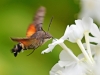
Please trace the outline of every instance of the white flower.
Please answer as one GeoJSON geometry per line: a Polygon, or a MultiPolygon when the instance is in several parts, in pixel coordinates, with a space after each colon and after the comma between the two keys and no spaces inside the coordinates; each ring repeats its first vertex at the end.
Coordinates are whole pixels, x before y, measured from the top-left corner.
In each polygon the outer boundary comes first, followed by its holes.
{"type": "Polygon", "coordinates": [[[79,46],[84,55],[91,62],[91,60],[89,59],[89,57],[93,60],[93,58],[92,58],[91,50],[90,50],[90,46],[89,46],[89,32],[90,32],[90,30],[91,30],[92,26],[94,24],[92,18],[89,17],[84,17],[84,18],[82,18],[82,20],[75,20],[76,25],[71,25],[69,29],[70,29],[70,34],[68,35],[69,41],[74,42],[74,43],[76,42],[79,46]],[[87,52],[85,50],[82,44],[81,40],[83,38],[83,35],[85,36],[86,44],[87,45],[87,52]],[[88,52],[88,54],[87,53],[88,52]],[[89,54],[89,55],[88,55],[89,54]]]}
{"type": "Polygon", "coordinates": [[[91,45],[92,54],[95,62],[93,71],[94,73],[94,75],[100,75],[100,44],[95,45],[91,44],[90,47],[91,45]]]}
{"type": "Polygon", "coordinates": [[[85,34],[90,32],[88,31],[90,31],[93,24],[94,24],[92,18],[88,17],[83,17],[82,20],[78,19],[80,20],[75,20],[76,25],[74,25],[72,24],[69,29],[71,30],[69,30],[70,32],[69,36],[68,34],[69,40],[69,41],[73,42],[77,42],[78,38],[79,39],[81,40],[83,37],[83,35],[87,35],[85,34]]]}
{"type": "Polygon", "coordinates": [[[53,42],[50,44],[49,45],[47,49],[43,51],[42,50],[42,54],[51,52],[56,45],[60,45],[63,49],[60,54],[59,56],[59,60],[52,68],[50,72],[50,75],[100,75],[100,70],[99,72],[100,68],[100,46],[99,44],[95,45],[90,43],[92,41],[96,42],[95,41],[95,39],[97,39],[96,41],[98,41],[99,36],[100,34],[98,36],[97,33],[100,33],[95,23],[94,25],[92,18],[88,17],[84,17],[84,18],[81,19],[83,20],[75,20],[75,23],[77,24],[72,24],[71,26],[67,26],[66,30],[65,31],[64,36],[63,36],[59,39],[53,39],[53,42]],[[64,40],[65,41],[67,40],[73,43],[77,43],[79,47],[82,52],[78,56],[74,55],[74,54],[71,49],[70,49],[64,44],[64,40]],[[81,42],[83,38],[84,36],[85,38],[84,43],[81,42]],[[90,33],[95,37],[92,37],[88,34],[90,33]],[[92,29],[94,28],[95,30],[92,29]]]}
{"type": "Polygon", "coordinates": [[[62,39],[57,40],[59,39],[53,39],[53,42],[47,46],[49,47],[40,53],[42,54],[52,52],[53,48],[58,44],[63,43],[65,41],[62,39]]]}
{"type": "Polygon", "coordinates": [[[100,0],[81,0],[80,2],[81,10],[79,14],[79,18],[86,17],[84,16],[88,17],[91,17],[95,20],[100,24],[100,0]]]}
{"type": "MultiPolygon", "coordinates": [[[[59,60],[60,59],[58,63],[61,67],[69,66],[70,65],[76,62],[80,62],[76,60],[67,52],[68,51],[62,50],[59,56],[59,60]]],[[[70,49],[70,51],[71,51],[71,50],[70,49]]]]}
{"type": "Polygon", "coordinates": [[[66,28],[64,35],[58,40],[59,39],[53,39],[53,42],[47,46],[49,47],[43,51],[42,50],[42,54],[51,52],[56,45],[58,44],[62,45],[60,44],[64,42],[64,40],[66,40],[68,38],[67,35],[70,34],[69,28],[69,24],[66,28]]]}
{"type": "Polygon", "coordinates": [[[80,39],[80,41],[83,37],[83,33],[81,29],[79,28],[77,27],[79,26],[73,25],[70,26],[70,31],[71,31],[69,35],[68,36],[69,41],[73,42],[73,43],[77,42],[78,39],[80,39]]]}
{"type": "Polygon", "coordinates": [[[89,68],[90,68],[89,64],[84,61],[85,60],[81,61],[78,61],[74,60],[72,56],[68,55],[70,54],[68,53],[64,50],[60,53],[60,58],[59,62],[55,65],[54,66],[51,70],[50,73],[50,75],[84,75],[89,74],[89,68]]]}
{"type": "Polygon", "coordinates": [[[75,20],[76,25],[81,29],[83,30],[83,33],[88,32],[89,32],[92,26],[93,23],[94,25],[93,20],[93,19],[89,17],[83,17],[82,20],[78,19],[80,20],[75,20]]]}

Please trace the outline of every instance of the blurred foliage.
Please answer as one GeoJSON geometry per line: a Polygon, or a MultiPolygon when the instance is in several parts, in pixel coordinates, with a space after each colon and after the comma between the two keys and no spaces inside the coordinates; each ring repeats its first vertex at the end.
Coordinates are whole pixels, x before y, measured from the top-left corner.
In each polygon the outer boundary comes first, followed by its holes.
{"type": "MultiPolygon", "coordinates": [[[[77,19],[77,15],[79,12],[79,7],[78,0],[0,0],[0,37],[0,75],[49,75],[49,72],[52,67],[59,59],[59,54],[62,49],[60,46],[56,46],[52,52],[47,54],[42,55],[41,52],[42,50],[46,49],[49,43],[51,43],[52,40],[49,41],[45,44],[37,49],[36,50],[32,55],[28,56],[27,55],[33,50],[28,50],[21,53],[15,58],[11,52],[11,50],[15,44],[18,44],[10,39],[10,37],[25,37],[26,31],[28,26],[32,21],[35,13],[37,9],[41,6],[45,6],[47,10],[44,21],[43,26],[43,28],[46,32],[48,28],[48,25],[50,22],[51,17],[53,16],[54,18],[49,31],[55,38],[60,38],[63,34],[65,30],[67,25],[74,24],[74,20],[77,19]]],[[[67,41],[68,42],[65,42],[68,47],[72,49],[76,55],[80,52],[76,44],[73,44],[67,41]]]]}

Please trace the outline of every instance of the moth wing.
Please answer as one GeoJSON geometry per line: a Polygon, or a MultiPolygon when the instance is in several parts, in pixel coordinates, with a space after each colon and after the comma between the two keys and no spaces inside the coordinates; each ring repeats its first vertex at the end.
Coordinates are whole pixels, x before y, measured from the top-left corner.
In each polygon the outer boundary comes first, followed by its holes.
{"type": "Polygon", "coordinates": [[[30,24],[27,30],[26,35],[28,37],[29,37],[33,35],[36,31],[36,29],[35,25],[31,24],[31,26],[30,24]]]}
{"type": "Polygon", "coordinates": [[[13,41],[21,43],[25,46],[28,46],[33,45],[34,49],[35,49],[42,44],[42,39],[32,38],[11,38],[13,41]]]}
{"type": "Polygon", "coordinates": [[[13,41],[22,43],[23,44],[26,46],[30,45],[31,42],[29,41],[32,39],[26,38],[11,38],[13,41]]]}
{"type": "Polygon", "coordinates": [[[46,11],[45,7],[41,6],[37,11],[34,18],[33,23],[36,27],[36,28],[39,32],[41,30],[44,19],[44,18],[46,11]]]}
{"type": "Polygon", "coordinates": [[[33,23],[30,25],[29,26],[27,30],[26,35],[28,37],[32,36],[35,32],[43,30],[42,29],[42,24],[44,19],[45,11],[45,7],[41,6],[37,11],[34,18],[33,23]]]}

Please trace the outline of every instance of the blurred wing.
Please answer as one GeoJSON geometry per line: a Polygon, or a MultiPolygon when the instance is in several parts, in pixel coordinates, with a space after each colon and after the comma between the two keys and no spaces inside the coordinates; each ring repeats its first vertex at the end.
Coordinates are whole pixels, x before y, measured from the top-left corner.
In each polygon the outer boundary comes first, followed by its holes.
{"type": "Polygon", "coordinates": [[[42,44],[43,43],[42,38],[38,39],[34,38],[11,38],[13,41],[18,42],[24,44],[24,46],[28,46],[31,45],[35,48],[36,48],[42,44]]]}
{"type": "Polygon", "coordinates": [[[35,16],[33,22],[28,28],[26,35],[28,37],[32,36],[36,31],[41,31],[42,29],[42,24],[44,19],[45,11],[45,7],[41,6],[37,11],[35,16]]]}
{"type": "Polygon", "coordinates": [[[33,35],[36,31],[36,27],[32,24],[28,27],[27,31],[26,36],[29,37],[33,35]]]}
{"type": "Polygon", "coordinates": [[[30,45],[30,43],[31,43],[29,38],[11,38],[13,41],[22,43],[23,44],[26,46],[30,45]]]}
{"type": "Polygon", "coordinates": [[[37,11],[33,21],[34,26],[35,25],[37,30],[41,30],[41,29],[43,22],[46,10],[45,11],[45,7],[41,6],[37,11]]]}

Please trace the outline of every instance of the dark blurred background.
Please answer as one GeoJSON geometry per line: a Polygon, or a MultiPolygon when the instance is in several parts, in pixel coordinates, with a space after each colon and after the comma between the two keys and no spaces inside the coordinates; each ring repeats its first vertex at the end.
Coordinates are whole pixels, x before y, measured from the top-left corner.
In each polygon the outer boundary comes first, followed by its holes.
{"type": "MultiPolygon", "coordinates": [[[[11,53],[11,50],[15,44],[18,44],[10,39],[10,37],[25,37],[26,35],[26,31],[28,26],[32,21],[35,13],[37,9],[41,6],[47,7],[46,8],[47,12],[44,18],[43,28],[46,32],[48,28],[48,25],[50,22],[51,17],[53,16],[54,18],[49,31],[55,38],[59,38],[63,35],[67,25],[74,24],[74,20],[77,19],[78,14],[80,11],[79,4],[79,0],[0,0],[0,75],[49,75],[49,72],[53,65],[58,62],[59,58],[59,54],[62,49],[60,46],[56,46],[53,51],[47,54],[41,54],[42,51],[47,48],[48,44],[52,42],[52,40],[49,41],[37,49],[36,50],[34,53],[29,56],[26,56],[33,50],[28,50],[20,53],[17,57],[14,57],[13,53],[11,53]]],[[[71,48],[76,55],[80,53],[76,44],[73,44],[67,41],[65,41],[65,44],[70,48],[71,48]]]]}

